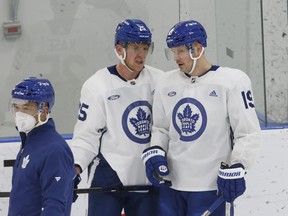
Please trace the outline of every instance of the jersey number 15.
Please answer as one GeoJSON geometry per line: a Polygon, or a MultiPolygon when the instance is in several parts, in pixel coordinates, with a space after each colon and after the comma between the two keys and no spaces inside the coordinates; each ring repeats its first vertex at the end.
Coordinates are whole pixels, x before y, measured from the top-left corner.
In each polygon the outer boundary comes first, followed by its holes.
{"type": "Polygon", "coordinates": [[[78,119],[82,121],[85,121],[87,117],[87,113],[86,111],[89,107],[90,106],[84,103],[82,103],[81,105],[80,103],[79,110],[78,119]]]}

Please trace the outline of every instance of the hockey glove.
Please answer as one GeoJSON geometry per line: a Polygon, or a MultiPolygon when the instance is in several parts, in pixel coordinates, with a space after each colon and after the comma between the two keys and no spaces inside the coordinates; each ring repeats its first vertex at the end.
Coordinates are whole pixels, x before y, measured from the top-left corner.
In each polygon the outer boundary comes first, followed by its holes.
{"type": "MultiPolygon", "coordinates": [[[[74,189],[78,189],[78,185],[81,181],[82,180],[80,175],[78,173],[74,178],[74,189]]],[[[75,190],[73,192],[73,203],[77,200],[78,196],[75,190]]]]}
{"type": "Polygon", "coordinates": [[[218,192],[222,195],[223,195],[226,201],[230,203],[231,203],[238,197],[244,193],[246,189],[245,179],[244,178],[245,172],[244,167],[243,165],[239,163],[235,164],[230,167],[226,163],[222,162],[220,167],[217,181],[218,187],[218,192]]]}
{"type": "Polygon", "coordinates": [[[161,176],[167,176],[169,173],[168,165],[167,164],[166,153],[161,147],[157,146],[153,146],[148,148],[143,151],[142,156],[142,160],[144,164],[146,167],[146,175],[149,181],[155,186],[161,186],[168,187],[172,186],[171,181],[166,180],[161,176]]]}

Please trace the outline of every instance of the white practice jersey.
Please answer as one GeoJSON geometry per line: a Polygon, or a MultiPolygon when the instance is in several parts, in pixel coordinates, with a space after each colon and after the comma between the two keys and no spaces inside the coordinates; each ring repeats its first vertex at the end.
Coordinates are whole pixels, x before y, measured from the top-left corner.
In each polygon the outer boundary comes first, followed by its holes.
{"type": "Polygon", "coordinates": [[[253,161],[259,145],[260,139],[259,134],[260,128],[254,106],[250,80],[248,76],[240,70],[222,67],[213,66],[210,71],[199,77],[189,77],[179,70],[170,71],[163,75],[160,80],[156,85],[153,107],[153,121],[151,145],[160,145],[167,153],[168,165],[170,172],[168,177],[172,182],[172,188],[182,191],[204,191],[217,189],[217,178],[220,165],[222,161],[229,164],[242,163],[247,171],[253,161]],[[231,139],[231,135],[230,131],[233,131],[234,139],[231,139]]]}
{"type": "Polygon", "coordinates": [[[102,69],[98,71],[84,83],[81,93],[80,108],[77,122],[74,129],[74,133],[72,141],[72,149],[75,160],[75,164],[79,164],[83,170],[90,164],[100,151],[111,167],[118,175],[123,185],[130,185],[149,184],[145,172],[145,167],[141,159],[142,151],[150,145],[150,139],[152,116],[152,106],[155,83],[159,76],[163,74],[162,71],[149,66],[146,66],[136,79],[132,80],[126,81],[117,75],[112,73],[106,68],[102,69]]]}

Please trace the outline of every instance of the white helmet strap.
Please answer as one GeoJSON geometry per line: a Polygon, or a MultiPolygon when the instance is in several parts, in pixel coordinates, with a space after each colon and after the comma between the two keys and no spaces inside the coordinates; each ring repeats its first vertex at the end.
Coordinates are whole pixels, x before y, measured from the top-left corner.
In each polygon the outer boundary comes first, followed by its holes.
{"type": "Polygon", "coordinates": [[[190,48],[189,53],[190,57],[193,61],[193,63],[192,68],[188,74],[191,75],[192,75],[193,72],[196,66],[197,62],[197,60],[201,57],[203,53],[205,48],[203,46],[200,54],[198,57],[193,57],[193,53],[192,53],[190,48]]]}
{"type": "Polygon", "coordinates": [[[38,122],[35,127],[37,127],[42,125],[46,123],[48,122],[46,121],[48,121],[50,117],[50,113],[48,112],[46,116],[46,120],[45,121],[41,121],[41,116],[42,112],[38,112],[38,122]]]}
{"type": "Polygon", "coordinates": [[[135,72],[129,68],[125,62],[126,56],[126,50],[123,46],[123,57],[117,53],[116,48],[114,50],[117,57],[120,61],[128,70],[128,71],[133,72],[135,72]]]}

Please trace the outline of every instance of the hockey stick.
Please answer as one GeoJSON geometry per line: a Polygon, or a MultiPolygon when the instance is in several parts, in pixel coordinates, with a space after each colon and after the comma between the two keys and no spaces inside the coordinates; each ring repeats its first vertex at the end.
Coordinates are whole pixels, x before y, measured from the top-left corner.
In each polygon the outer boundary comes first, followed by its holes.
{"type": "Polygon", "coordinates": [[[153,188],[153,186],[149,185],[133,185],[131,186],[127,186],[109,187],[105,187],[107,188],[100,187],[84,188],[74,189],[74,191],[78,194],[88,193],[95,192],[123,192],[140,191],[145,191],[149,190],[153,188]]]}
{"type": "Polygon", "coordinates": [[[223,196],[220,196],[208,209],[200,216],[208,216],[214,212],[224,201],[225,203],[225,200],[223,196]]]}
{"type": "MultiPolygon", "coordinates": [[[[145,191],[149,190],[153,188],[153,186],[149,185],[135,185],[131,186],[127,186],[109,187],[105,188],[101,187],[83,188],[75,189],[73,190],[78,194],[82,194],[94,192],[123,192],[140,191],[145,191]]],[[[10,195],[10,192],[0,192],[0,198],[7,197],[11,196],[10,195]]]]}
{"type": "Polygon", "coordinates": [[[0,198],[7,197],[11,196],[10,195],[10,192],[0,192],[0,198]]]}

